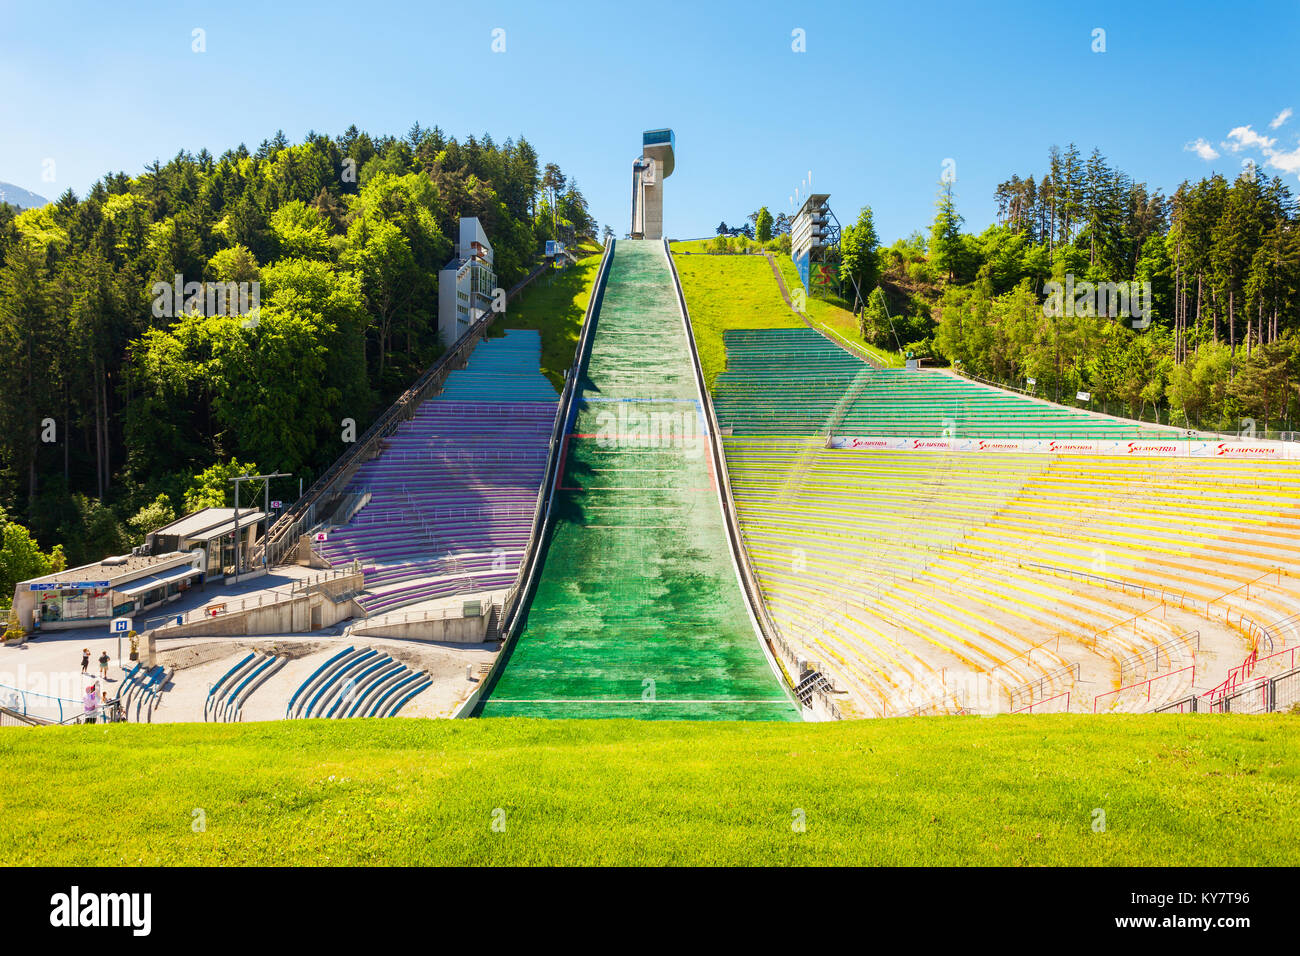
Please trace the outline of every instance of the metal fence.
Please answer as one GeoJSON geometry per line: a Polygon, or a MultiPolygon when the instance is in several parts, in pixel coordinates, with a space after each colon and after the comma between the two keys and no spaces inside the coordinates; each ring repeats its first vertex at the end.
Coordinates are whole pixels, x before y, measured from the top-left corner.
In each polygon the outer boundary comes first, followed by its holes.
{"type": "Polygon", "coordinates": [[[1047,690],[1055,688],[1058,681],[1069,681],[1068,688],[1080,679],[1080,664],[1075,662],[1065,664],[1045,673],[1038,678],[1012,688],[1008,692],[1010,709],[1014,712],[1025,710],[1031,712],[1034,706],[1046,702],[1045,694],[1047,690]]]}
{"type": "Polygon", "coordinates": [[[70,717],[79,716],[82,712],[83,704],[82,700],[53,696],[6,685],[0,685],[0,705],[25,717],[36,718],[38,722],[59,723],[70,717]]]}
{"type": "Polygon", "coordinates": [[[1071,691],[1066,691],[1054,696],[1032,702],[1012,711],[1013,714],[1026,713],[1030,714],[1047,712],[1058,713],[1069,713],[1071,709],[1071,691]]]}
{"type": "Polygon", "coordinates": [[[1209,708],[1211,712],[1222,713],[1260,714],[1270,712],[1272,679],[1262,678],[1212,701],[1209,708]]]}
{"type": "Polygon", "coordinates": [[[1192,695],[1166,704],[1154,709],[1155,713],[1196,713],[1201,712],[1222,713],[1257,714],[1276,712],[1288,712],[1300,706],[1300,666],[1274,677],[1262,677],[1228,693],[1217,697],[1192,695]]]}
{"type": "Polygon", "coordinates": [[[360,574],[362,570],[359,561],[354,561],[350,566],[325,571],[293,581],[287,589],[262,590],[243,595],[213,600],[187,610],[149,619],[144,622],[142,630],[159,630],[193,624],[262,607],[269,607],[290,602],[315,593],[323,593],[337,603],[359,592],[359,588],[346,586],[347,579],[360,574]]]}
{"type": "Polygon", "coordinates": [[[1200,651],[1200,639],[1199,630],[1193,630],[1148,648],[1120,662],[1120,684],[1125,685],[1137,681],[1140,675],[1158,673],[1163,662],[1170,669],[1174,669],[1175,653],[1180,661],[1190,659],[1195,662],[1195,654],[1200,651]]]}
{"type": "Polygon", "coordinates": [[[1300,706],[1300,667],[1287,672],[1272,679],[1271,710],[1276,711],[1289,712],[1300,706]]]}
{"type": "Polygon", "coordinates": [[[1259,714],[1290,710],[1300,704],[1300,668],[1295,668],[1272,678],[1264,677],[1210,702],[1209,706],[1210,712],[1223,713],[1259,714]]]}
{"type": "Polygon", "coordinates": [[[384,613],[381,618],[374,621],[359,620],[346,629],[347,634],[357,633],[363,635],[367,633],[366,628],[372,626],[386,626],[433,621],[458,620],[467,617],[489,617],[495,609],[499,612],[500,608],[493,600],[493,591],[484,591],[474,598],[475,591],[462,591],[453,596],[461,601],[461,606],[440,607],[418,611],[396,612],[384,613]],[[477,604],[480,610],[479,615],[466,615],[464,605],[465,603],[477,604]]]}
{"type": "Polygon", "coordinates": [[[0,706],[0,726],[37,726],[50,723],[51,722],[31,716],[5,706],[0,706]]]}

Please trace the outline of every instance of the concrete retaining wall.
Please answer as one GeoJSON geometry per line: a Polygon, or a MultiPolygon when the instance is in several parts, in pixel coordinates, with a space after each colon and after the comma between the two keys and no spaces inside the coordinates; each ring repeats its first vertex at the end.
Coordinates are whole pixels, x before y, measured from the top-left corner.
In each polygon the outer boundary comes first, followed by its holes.
{"type": "MultiPolygon", "coordinates": [[[[355,599],[337,600],[321,589],[291,596],[281,595],[282,599],[259,606],[255,606],[181,624],[162,627],[150,632],[160,638],[207,636],[239,636],[302,633],[331,627],[343,620],[366,615],[364,610],[355,599]]],[[[329,590],[339,593],[362,588],[362,574],[358,573],[328,582],[329,590]]]]}
{"type": "Polygon", "coordinates": [[[478,617],[450,618],[402,622],[367,624],[362,623],[352,627],[349,633],[356,636],[383,637],[446,643],[473,644],[485,642],[489,618],[486,614],[478,617]]]}
{"type": "Polygon", "coordinates": [[[312,548],[312,541],[309,535],[303,534],[299,540],[295,563],[304,566],[321,569],[328,569],[332,567],[329,562],[315,553],[312,548]]]}

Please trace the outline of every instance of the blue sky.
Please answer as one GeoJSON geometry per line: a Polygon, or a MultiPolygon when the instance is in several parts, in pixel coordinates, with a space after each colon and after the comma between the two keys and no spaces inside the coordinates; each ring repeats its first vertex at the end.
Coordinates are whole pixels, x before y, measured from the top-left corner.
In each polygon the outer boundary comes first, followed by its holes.
{"type": "Polygon", "coordinates": [[[738,223],[762,203],[779,212],[809,172],[843,222],[870,203],[885,242],[928,225],[944,160],[955,161],[958,209],[975,230],[994,219],[993,187],[1012,173],[1039,175],[1051,144],[1100,147],[1113,164],[1165,191],[1215,169],[1234,176],[1247,156],[1300,191],[1300,117],[1269,125],[1299,102],[1300,3],[1112,3],[1072,4],[968,3],[509,3],[477,3],[0,3],[0,179],[53,198],[69,186],[80,194],[109,169],[136,173],[151,160],[205,147],[216,154],[243,141],[251,148],[280,128],[294,141],[311,129],[334,135],[353,123],[373,133],[404,133],[415,120],[456,135],[489,132],[498,140],[521,133],[578,180],[599,222],[627,231],[631,168],[644,129],[671,125],[677,136],[677,168],[666,188],[665,228],[680,239],[710,234],[720,219],[738,223]],[[205,30],[206,53],[191,51],[195,28],[205,30]],[[491,50],[494,28],[505,29],[505,53],[491,50]],[[806,53],[792,51],[794,30],[804,30],[806,53]],[[1095,28],[1105,30],[1105,53],[1093,52],[1095,28]],[[52,159],[54,182],[41,178],[52,159]]]}

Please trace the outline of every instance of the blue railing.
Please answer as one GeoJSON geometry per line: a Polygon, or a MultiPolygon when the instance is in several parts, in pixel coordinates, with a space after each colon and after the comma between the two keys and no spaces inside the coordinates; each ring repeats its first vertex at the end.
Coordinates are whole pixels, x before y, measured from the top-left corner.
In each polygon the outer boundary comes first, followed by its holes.
{"type": "Polygon", "coordinates": [[[26,716],[46,716],[42,714],[30,712],[29,708],[43,707],[48,710],[57,709],[59,723],[70,717],[80,716],[83,712],[83,701],[74,699],[62,698],[0,684],[0,704],[26,716]],[[29,702],[29,698],[53,702],[51,705],[42,705],[29,702]]]}
{"type": "Polygon", "coordinates": [[[320,666],[300,685],[291,698],[286,708],[286,717],[290,716],[294,706],[299,698],[325,670],[355,650],[354,646],[349,646],[332,657],[320,666]]]}

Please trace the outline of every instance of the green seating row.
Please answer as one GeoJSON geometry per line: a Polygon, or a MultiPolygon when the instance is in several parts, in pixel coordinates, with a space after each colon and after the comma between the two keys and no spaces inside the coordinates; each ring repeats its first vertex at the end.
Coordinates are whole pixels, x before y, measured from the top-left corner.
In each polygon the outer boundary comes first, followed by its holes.
{"type": "Polygon", "coordinates": [[[714,405],[720,425],[736,435],[834,434],[894,437],[933,437],[937,436],[1122,438],[1173,437],[1177,432],[1041,402],[935,371],[876,370],[811,329],[726,330],[727,371],[720,375],[715,386],[714,405]]]}

